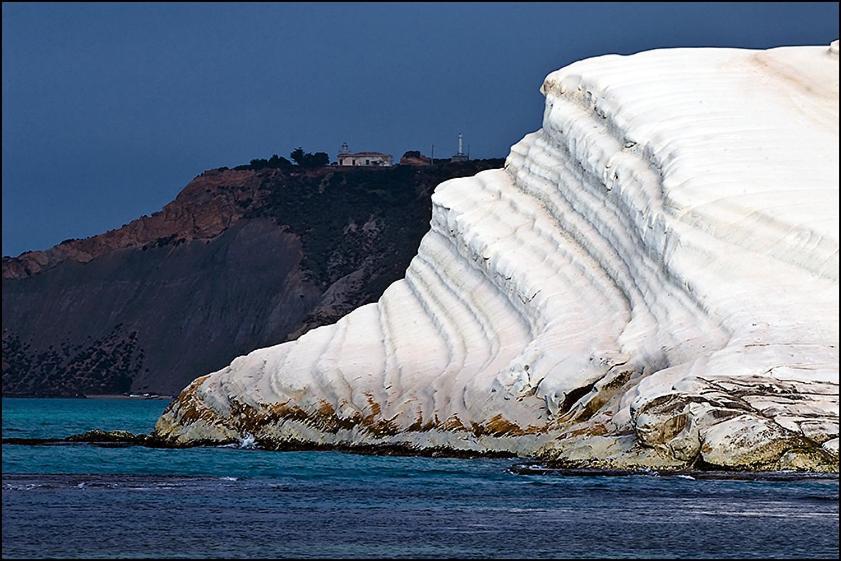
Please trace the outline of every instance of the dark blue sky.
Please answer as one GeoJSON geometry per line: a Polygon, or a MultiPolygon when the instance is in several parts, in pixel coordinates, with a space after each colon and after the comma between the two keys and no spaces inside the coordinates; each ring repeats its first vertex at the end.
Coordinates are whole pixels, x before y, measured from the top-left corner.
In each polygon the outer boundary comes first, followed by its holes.
{"type": "Polygon", "coordinates": [[[91,236],[162,208],[193,177],[209,167],[232,166],[275,153],[286,155],[297,145],[335,155],[343,140],[354,150],[380,150],[399,156],[408,149],[435,150],[442,156],[455,152],[457,131],[463,131],[473,157],[503,157],[512,143],[541,125],[542,101],[538,89],[546,73],[578,59],[610,53],[631,53],[658,47],[719,46],[758,48],[802,44],[826,44],[838,37],[838,4],[404,4],[80,4],[2,4],[3,255],[15,255],[28,249],[43,249],[68,238],[91,236]]]}

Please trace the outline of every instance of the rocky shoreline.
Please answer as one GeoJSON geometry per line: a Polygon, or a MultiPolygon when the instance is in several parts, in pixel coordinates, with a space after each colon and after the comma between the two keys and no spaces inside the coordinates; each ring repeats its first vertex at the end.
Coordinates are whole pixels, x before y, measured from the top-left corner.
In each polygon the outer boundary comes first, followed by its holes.
{"type": "Polygon", "coordinates": [[[36,446],[90,445],[108,448],[138,446],[150,448],[167,448],[230,447],[281,452],[308,451],[336,451],[350,454],[471,459],[484,458],[507,458],[519,460],[508,468],[509,472],[516,475],[570,477],[627,477],[631,476],[680,477],[691,479],[785,481],[814,480],[838,480],[838,474],[834,472],[799,470],[729,470],[716,466],[702,465],[688,469],[649,468],[621,469],[583,467],[556,461],[540,461],[535,459],[519,457],[512,453],[487,451],[469,451],[441,448],[435,449],[393,445],[362,445],[336,446],[318,445],[305,442],[290,442],[280,446],[264,447],[256,443],[233,442],[223,443],[193,441],[187,444],[175,444],[152,434],[138,434],[125,431],[104,431],[98,429],[62,438],[2,438],[2,444],[36,446]]]}

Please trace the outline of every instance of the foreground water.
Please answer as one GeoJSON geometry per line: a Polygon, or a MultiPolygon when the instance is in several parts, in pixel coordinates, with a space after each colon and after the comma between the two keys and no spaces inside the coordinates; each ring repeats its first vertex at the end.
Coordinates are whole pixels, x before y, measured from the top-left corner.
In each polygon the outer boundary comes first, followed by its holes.
{"type": "MultiPolygon", "coordinates": [[[[272,452],[226,448],[187,449],[105,448],[82,444],[65,446],[3,446],[2,557],[625,557],[838,558],[838,479],[786,482],[695,480],[673,477],[585,477],[519,476],[507,472],[512,460],[468,460],[367,456],[327,452],[272,452]]],[[[140,400],[3,399],[3,437],[8,438],[57,438],[95,428],[148,432],[167,402],[140,400]]]]}

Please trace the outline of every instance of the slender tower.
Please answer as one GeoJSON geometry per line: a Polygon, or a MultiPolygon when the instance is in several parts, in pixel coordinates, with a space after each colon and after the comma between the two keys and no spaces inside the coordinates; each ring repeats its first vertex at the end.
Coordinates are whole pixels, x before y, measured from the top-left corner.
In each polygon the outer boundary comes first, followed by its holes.
{"type": "Polygon", "coordinates": [[[465,161],[467,158],[464,153],[463,146],[463,135],[460,131],[458,134],[458,152],[452,156],[451,161],[465,161]]]}
{"type": "Polygon", "coordinates": [[[337,157],[337,162],[340,167],[347,164],[346,158],[349,154],[349,147],[347,143],[343,142],[340,148],[339,153],[337,157]]]}

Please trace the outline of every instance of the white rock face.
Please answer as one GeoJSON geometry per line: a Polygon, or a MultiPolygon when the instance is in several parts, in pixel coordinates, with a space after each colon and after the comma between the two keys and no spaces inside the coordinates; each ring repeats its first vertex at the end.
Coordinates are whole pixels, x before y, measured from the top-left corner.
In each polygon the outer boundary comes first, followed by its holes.
{"type": "Polygon", "coordinates": [[[541,89],[546,98],[543,128],[514,145],[504,168],[442,183],[434,193],[432,224],[404,278],[389,287],[378,303],[361,307],[333,325],[312,330],[296,341],[256,351],[191,384],[157,422],[157,435],[178,444],[241,439],[247,432],[265,444],[387,445],[537,455],[569,464],[615,467],[710,465],[754,469],[838,469],[839,209],[839,62],[836,42],[833,47],[795,47],[758,51],[734,49],[672,49],[584,60],[548,75],[541,89]]]}

